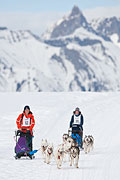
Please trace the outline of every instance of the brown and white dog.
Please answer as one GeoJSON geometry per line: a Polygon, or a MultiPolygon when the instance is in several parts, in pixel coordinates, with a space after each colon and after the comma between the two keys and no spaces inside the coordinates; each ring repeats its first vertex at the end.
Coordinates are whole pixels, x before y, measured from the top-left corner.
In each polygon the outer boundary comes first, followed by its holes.
{"type": "Polygon", "coordinates": [[[45,162],[46,156],[46,150],[48,146],[48,144],[47,139],[42,139],[41,146],[41,150],[42,156],[45,162]]]}
{"type": "Polygon", "coordinates": [[[58,169],[60,169],[62,165],[64,154],[65,150],[64,152],[64,144],[60,144],[56,150],[55,153],[55,159],[57,166],[58,169]]]}
{"type": "Polygon", "coordinates": [[[53,155],[53,144],[49,144],[47,147],[47,149],[45,151],[45,161],[48,165],[50,163],[53,155]]]}
{"type": "Polygon", "coordinates": [[[92,150],[93,150],[94,140],[93,136],[89,135],[87,136],[85,136],[83,143],[84,152],[87,154],[88,153],[92,150]]]}

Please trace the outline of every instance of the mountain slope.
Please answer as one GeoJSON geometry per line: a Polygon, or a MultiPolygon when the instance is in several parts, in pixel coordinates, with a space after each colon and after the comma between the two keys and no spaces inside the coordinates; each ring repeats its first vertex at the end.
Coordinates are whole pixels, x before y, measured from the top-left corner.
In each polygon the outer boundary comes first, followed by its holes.
{"type": "Polygon", "coordinates": [[[120,76],[119,72],[120,56],[119,49],[111,41],[109,36],[98,31],[88,23],[79,9],[75,6],[70,14],[59,22],[54,25],[52,29],[47,31],[43,36],[45,38],[44,42],[52,46],[61,48],[61,53],[59,57],[68,61],[72,64],[73,68],[71,68],[71,73],[73,73],[73,78],[69,85],[69,89],[73,91],[74,90],[92,91],[115,90],[120,90],[119,84],[120,84],[118,76],[120,76]],[[61,32],[61,28],[65,32],[63,33],[61,32]],[[58,35],[53,36],[54,32],[58,35]],[[73,18],[73,14],[75,15],[73,18]],[[68,30],[67,32],[66,27],[68,30]]]}

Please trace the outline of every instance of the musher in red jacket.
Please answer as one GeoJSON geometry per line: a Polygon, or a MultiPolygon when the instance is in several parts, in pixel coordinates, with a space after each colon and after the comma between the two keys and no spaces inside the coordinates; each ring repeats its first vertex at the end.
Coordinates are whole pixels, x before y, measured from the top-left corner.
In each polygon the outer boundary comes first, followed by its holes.
{"type": "Polygon", "coordinates": [[[33,133],[32,131],[35,124],[34,116],[33,115],[31,111],[30,112],[30,108],[29,106],[25,106],[24,109],[23,113],[20,114],[17,119],[16,122],[18,129],[19,130],[21,131],[21,136],[26,136],[27,144],[31,151],[32,151],[32,139],[33,133]]]}

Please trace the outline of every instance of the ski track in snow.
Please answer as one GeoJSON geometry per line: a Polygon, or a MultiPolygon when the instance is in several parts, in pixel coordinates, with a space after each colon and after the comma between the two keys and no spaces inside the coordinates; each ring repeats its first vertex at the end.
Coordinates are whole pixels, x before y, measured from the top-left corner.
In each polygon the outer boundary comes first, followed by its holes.
{"type": "Polygon", "coordinates": [[[120,126],[120,119],[119,121],[120,113],[120,93],[81,93],[75,92],[77,93],[0,93],[0,106],[1,112],[0,125],[1,123],[0,130],[0,179],[5,180],[27,179],[31,180],[35,179],[36,180],[40,179],[49,180],[71,180],[75,179],[90,180],[119,180],[120,174],[119,170],[120,168],[120,156],[119,152],[120,146],[120,140],[119,142],[120,132],[119,128],[120,126]],[[20,112],[21,113],[23,108],[25,104],[30,104],[32,110],[35,117],[36,122],[34,136],[34,149],[38,149],[40,146],[42,138],[47,138],[49,142],[53,142],[55,149],[62,141],[62,135],[67,132],[69,126],[69,122],[73,111],[76,106],[80,107],[85,119],[84,128],[84,135],[93,135],[95,139],[95,143],[93,151],[86,155],[83,151],[80,153],[79,166],[79,170],[74,167],[70,167],[68,160],[63,165],[61,170],[57,169],[54,157],[50,165],[45,164],[42,159],[40,151],[36,154],[36,158],[32,160],[27,159],[14,160],[14,146],[15,148],[14,132],[16,128],[16,119],[20,112]]]}

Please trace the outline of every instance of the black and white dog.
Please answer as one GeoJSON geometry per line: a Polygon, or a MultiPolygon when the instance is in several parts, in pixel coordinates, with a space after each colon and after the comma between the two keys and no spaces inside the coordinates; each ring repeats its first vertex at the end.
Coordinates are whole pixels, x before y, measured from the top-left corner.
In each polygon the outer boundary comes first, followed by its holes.
{"type": "Polygon", "coordinates": [[[70,165],[71,167],[74,163],[75,165],[76,166],[74,167],[79,168],[78,164],[79,160],[79,156],[80,152],[79,148],[75,146],[72,146],[70,150],[70,165]]]}
{"type": "Polygon", "coordinates": [[[93,136],[89,135],[87,136],[85,136],[83,143],[84,152],[87,154],[88,153],[92,150],[93,150],[94,140],[93,136]]]}
{"type": "Polygon", "coordinates": [[[70,157],[70,166],[72,166],[75,162],[75,167],[78,168],[79,156],[80,152],[79,147],[78,147],[76,142],[72,137],[68,137],[67,141],[66,150],[67,148],[67,153],[69,153],[70,157]]]}
{"type": "Polygon", "coordinates": [[[63,138],[62,136],[63,140],[63,143],[66,143],[69,136],[68,134],[63,134],[63,138]]]}

